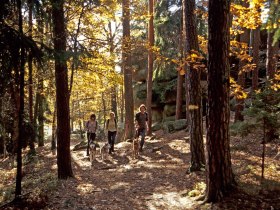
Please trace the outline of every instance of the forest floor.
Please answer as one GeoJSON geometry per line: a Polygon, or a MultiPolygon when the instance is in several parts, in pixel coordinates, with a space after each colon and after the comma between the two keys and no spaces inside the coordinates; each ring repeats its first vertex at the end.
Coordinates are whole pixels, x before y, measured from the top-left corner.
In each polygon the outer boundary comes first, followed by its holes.
{"type": "MultiPolygon", "coordinates": [[[[155,139],[147,138],[144,148],[138,159],[133,159],[131,142],[123,142],[116,144],[115,153],[109,156],[103,162],[98,154],[92,168],[89,159],[85,155],[85,150],[72,151],[72,166],[75,177],[67,180],[57,180],[56,156],[51,153],[49,141],[45,147],[37,148],[37,155],[31,162],[24,158],[23,176],[22,185],[23,194],[28,197],[25,205],[32,205],[34,209],[63,209],[84,210],[91,209],[130,210],[134,209],[138,210],[156,210],[168,209],[172,210],[187,209],[236,209],[240,210],[257,209],[266,209],[273,210],[280,209],[280,179],[279,140],[266,144],[265,178],[261,185],[261,161],[262,147],[257,133],[244,138],[236,137],[231,137],[231,143],[232,165],[238,187],[230,196],[225,198],[222,202],[214,204],[202,204],[195,199],[205,191],[205,172],[186,174],[190,160],[190,149],[186,131],[182,131],[171,134],[165,134],[161,131],[155,133],[155,139]]],[[[8,158],[0,160],[0,206],[13,198],[15,186],[15,175],[16,169],[10,167],[8,158]]],[[[73,134],[71,141],[71,148],[81,141],[73,134]]],[[[1,209],[9,209],[7,206],[1,209]]],[[[29,207],[24,209],[33,209],[29,207]]]]}

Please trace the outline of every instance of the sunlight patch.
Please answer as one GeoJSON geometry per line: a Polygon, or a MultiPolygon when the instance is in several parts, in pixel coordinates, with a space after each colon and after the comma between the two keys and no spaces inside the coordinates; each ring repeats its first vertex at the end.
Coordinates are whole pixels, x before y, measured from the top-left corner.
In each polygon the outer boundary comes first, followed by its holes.
{"type": "Polygon", "coordinates": [[[154,193],[153,195],[149,196],[149,198],[147,201],[147,206],[149,206],[149,209],[159,209],[162,207],[164,207],[166,209],[188,209],[192,207],[194,203],[192,199],[186,196],[187,197],[182,197],[181,194],[181,192],[165,192],[161,193],[154,193]]]}

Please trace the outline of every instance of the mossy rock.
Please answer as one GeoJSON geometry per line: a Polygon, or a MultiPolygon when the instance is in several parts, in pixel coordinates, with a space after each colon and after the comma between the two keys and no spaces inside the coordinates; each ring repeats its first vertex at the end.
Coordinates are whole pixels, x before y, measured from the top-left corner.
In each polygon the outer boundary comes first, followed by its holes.
{"type": "Polygon", "coordinates": [[[162,128],[165,134],[166,133],[171,133],[175,132],[174,125],[174,121],[166,121],[168,122],[164,122],[162,125],[162,128]]]}
{"type": "Polygon", "coordinates": [[[163,115],[164,116],[169,117],[175,115],[176,111],[176,105],[172,104],[167,104],[164,106],[163,115]]]}
{"type": "Polygon", "coordinates": [[[175,114],[174,116],[166,117],[163,118],[162,122],[175,121],[175,114]]]}
{"type": "Polygon", "coordinates": [[[182,130],[186,128],[187,128],[187,120],[185,119],[179,119],[181,120],[176,120],[174,123],[174,129],[177,131],[182,130]]]}
{"type": "Polygon", "coordinates": [[[162,124],[158,122],[154,123],[153,123],[152,127],[152,131],[157,131],[161,129],[162,128],[162,124]]]}

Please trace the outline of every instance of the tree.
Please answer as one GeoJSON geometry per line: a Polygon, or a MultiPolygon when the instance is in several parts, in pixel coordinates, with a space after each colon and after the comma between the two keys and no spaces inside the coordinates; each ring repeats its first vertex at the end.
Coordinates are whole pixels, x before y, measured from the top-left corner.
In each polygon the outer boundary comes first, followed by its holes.
{"type": "Polygon", "coordinates": [[[18,125],[19,133],[17,141],[17,148],[16,146],[17,152],[17,164],[16,183],[15,196],[15,200],[20,199],[22,187],[21,185],[22,177],[22,141],[24,133],[23,131],[24,111],[24,78],[25,70],[24,72],[25,58],[25,50],[23,44],[23,22],[22,13],[21,11],[22,7],[21,0],[17,0],[17,7],[19,14],[18,18],[19,24],[20,42],[20,68],[19,75],[20,89],[19,87],[20,95],[19,112],[19,116],[18,125]]]}
{"type": "Polygon", "coordinates": [[[123,46],[122,53],[122,66],[124,74],[124,85],[125,109],[125,138],[132,138],[134,133],[134,103],[133,96],[132,77],[131,56],[131,50],[130,29],[130,7],[129,9],[130,4],[129,0],[123,0],[122,2],[123,22],[123,39],[122,48],[123,46]]]}
{"type": "Polygon", "coordinates": [[[214,202],[220,200],[225,194],[230,192],[235,183],[231,163],[230,147],[229,126],[229,55],[229,30],[230,20],[229,22],[230,1],[226,0],[209,0],[208,33],[209,33],[208,44],[208,51],[209,55],[208,66],[208,90],[207,141],[207,155],[206,182],[207,186],[206,193],[206,202],[214,202]]]}
{"type": "MultiPolygon", "coordinates": [[[[241,97],[236,96],[235,116],[234,122],[240,121],[243,121],[244,119],[242,112],[244,109],[244,98],[239,98],[241,97]]],[[[239,59],[238,77],[237,82],[243,90],[245,87],[245,72],[244,67],[246,66],[247,62],[246,60],[239,59]]],[[[240,35],[240,39],[241,45],[242,45],[246,46],[244,51],[243,49],[243,51],[245,55],[248,54],[248,46],[250,34],[250,32],[248,29],[244,28],[243,29],[244,31],[245,32],[240,35]]]]}
{"type": "Polygon", "coordinates": [[[65,21],[63,8],[64,0],[52,0],[52,11],[53,27],[54,39],[55,61],[55,67],[56,89],[57,118],[57,156],[58,174],[58,178],[62,179],[66,179],[69,177],[73,177],[73,174],[71,165],[70,142],[70,128],[69,105],[69,101],[68,80],[66,58],[65,52],[66,50],[66,44],[65,21]]]}
{"type": "Polygon", "coordinates": [[[253,35],[253,42],[252,46],[253,50],[252,54],[253,58],[253,63],[255,64],[255,68],[252,72],[252,90],[257,90],[258,88],[258,81],[259,75],[258,77],[259,71],[259,58],[260,40],[260,26],[257,27],[257,28],[252,31],[253,35]]]}
{"type": "Polygon", "coordinates": [[[153,67],[153,55],[152,48],[154,44],[154,26],[153,22],[154,16],[154,0],[149,0],[149,17],[148,36],[149,47],[148,56],[148,64],[147,83],[147,98],[146,102],[148,117],[148,130],[149,130],[147,134],[150,135],[152,132],[151,126],[152,124],[152,87],[153,67]]]}
{"type": "MultiPolygon", "coordinates": [[[[195,60],[194,61],[190,60],[189,63],[189,67],[187,71],[188,78],[189,104],[188,111],[189,109],[190,129],[190,136],[191,158],[191,162],[190,171],[197,171],[202,169],[205,165],[205,159],[203,141],[202,111],[201,88],[200,82],[201,68],[195,60]]],[[[183,0],[184,20],[185,25],[186,23],[186,52],[187,60],[195,55],[199,58],[199,49],[197,33],[196,25],[195,20],[195,0],[183,0]]]]}

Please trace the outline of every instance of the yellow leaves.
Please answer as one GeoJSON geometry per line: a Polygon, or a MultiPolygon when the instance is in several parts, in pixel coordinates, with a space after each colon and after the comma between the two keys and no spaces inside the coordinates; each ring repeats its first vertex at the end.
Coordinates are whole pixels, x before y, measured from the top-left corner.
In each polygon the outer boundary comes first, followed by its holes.
{"type": "Polygon", "coordinates": [[[188,107],[189,110],[195,110],[199,109],[199,106],[195,105],[191,105],[191,103],[188,107]]]}
{"type": "Polygon", "coordinates": [[[251,6],[247,7],[237,4],[231,4],[231,12],[233,15],[232,25],[232,29],[231,34],[232,34],[236,35],[241,33],[240,27],[245,28],[251,29],[255,29],[259,26],[261,25],[261,9],[263,6],[263,1],[255,0],[254,1],[250,1],[250,5],[251,6]]]}
{"type": "Polygon", "coordinates": [[[248,97],[248,93],[244,91],[244,90],[241,86],[237,84],[235,80],[231,77],[230,78],[230,83],[231,95],[237,98],[238,99],[246,99],[248,97]]]}

